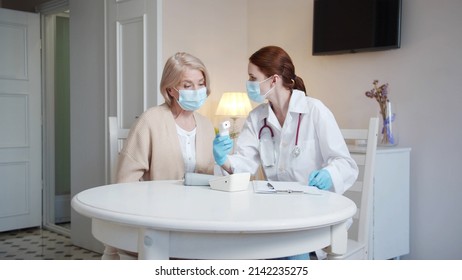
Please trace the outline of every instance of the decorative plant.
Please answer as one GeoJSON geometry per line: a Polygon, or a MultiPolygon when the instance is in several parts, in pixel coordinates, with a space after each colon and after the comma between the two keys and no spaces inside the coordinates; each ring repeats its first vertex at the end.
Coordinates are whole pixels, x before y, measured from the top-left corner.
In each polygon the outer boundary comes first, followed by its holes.
{"type": "Polygon", "coordinates": [[[390,114],[390,101],[388,97],[388,83],[383,84],[379,86],[379,81],[374,79],[373,83],[374,87],[370,91],[366,91],[365,95],[370,98],[376,99],[379,105],[380,110],[380,114],[382,118],[383,123],[383,127],[381,133],[382,133],[382,137],[381,144],[389,144],[393,145],[397,143],[396,142],[394,136],[392,132],[391,125],[395,118],[395,114],[390,114]]]}

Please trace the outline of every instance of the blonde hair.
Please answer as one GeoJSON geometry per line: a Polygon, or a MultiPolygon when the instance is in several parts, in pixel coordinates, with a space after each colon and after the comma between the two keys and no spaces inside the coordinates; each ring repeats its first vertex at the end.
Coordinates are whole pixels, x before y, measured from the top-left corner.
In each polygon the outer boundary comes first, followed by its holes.
{"type": "Polygon", "coordinates": [[[193,69],[201,71],[204,77],[204,81],[207,88],[207,96],[211,95],[210,94],[210,81],[207,69],[201,60],[190,54],[183,52],[178,52],[167,60],[164,67],[160,84],[160,91],[164,98],[167,105],[171,106],[172,102],[172,98],[167,91],[167,89],[172,88],[179,84],[181,82],[182,76],[186,69],[193,69]]]}

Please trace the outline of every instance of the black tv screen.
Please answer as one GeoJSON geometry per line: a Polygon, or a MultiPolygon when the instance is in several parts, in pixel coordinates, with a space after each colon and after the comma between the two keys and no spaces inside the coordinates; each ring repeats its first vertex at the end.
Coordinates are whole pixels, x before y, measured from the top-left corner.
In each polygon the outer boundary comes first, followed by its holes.
{"type": "Polygon", "coordinates": [[[401,0],[314,0],[313,19],[313,47],[312,51],[313,55],[321,55],[383,50],[399,48],[400,44],[401,0]]]}

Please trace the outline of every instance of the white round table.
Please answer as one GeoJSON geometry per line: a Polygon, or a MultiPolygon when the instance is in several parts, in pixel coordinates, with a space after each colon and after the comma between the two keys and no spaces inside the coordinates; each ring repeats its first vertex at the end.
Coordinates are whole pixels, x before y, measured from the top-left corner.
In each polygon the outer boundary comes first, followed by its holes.
{"type": "Polygon", "coordinates": [[[343,196],[330,192],[322,192],[322,195],[298,194],[259,194],[254,192],[251,185],[247,191],[235,192],[225,192],[213,190],[209,187],[184,186],[182,181],[148,181],[144,182],[116,184],[92,188],[77,194],[72,200],[72,207],[79,213],[92,219],[92,232],[96,239],[109,246],[137,253],[140,259],[167,259],[171,257],[199,259],[267,259],[300,254],[331,246],[331,251],[340,254],[346,251],[347,235],[347,220],[355,214],[356,206],[353,201],[343,196]]]}

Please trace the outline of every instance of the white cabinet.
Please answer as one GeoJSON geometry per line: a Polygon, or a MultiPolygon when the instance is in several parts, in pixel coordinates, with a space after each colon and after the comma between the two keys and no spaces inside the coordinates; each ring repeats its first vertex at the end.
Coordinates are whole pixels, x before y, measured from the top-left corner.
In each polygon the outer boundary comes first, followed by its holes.
{"type": "Polygon", "coordinates": [[[374,195],[373,212],[369,251],[371,259],[387,259],[396,258],[409,253],[409,234],[410,196],[410,148],[388,147],[378,147],[377,149],[374,182],[374,195]]]}

